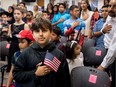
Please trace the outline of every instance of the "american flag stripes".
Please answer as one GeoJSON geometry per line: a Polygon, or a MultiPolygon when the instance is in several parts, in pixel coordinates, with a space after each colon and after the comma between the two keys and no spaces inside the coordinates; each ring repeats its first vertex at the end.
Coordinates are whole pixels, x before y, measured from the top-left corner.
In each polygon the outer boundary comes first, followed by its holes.
{"type": "Polygon", "coordinates": [[[52,53],[47,52],[45,57],[44,64],[48,66],[54,70],[56,73],[58,69],[60,64],[61,64],[61,62],[58,58],[51,54],[52,53]]]}

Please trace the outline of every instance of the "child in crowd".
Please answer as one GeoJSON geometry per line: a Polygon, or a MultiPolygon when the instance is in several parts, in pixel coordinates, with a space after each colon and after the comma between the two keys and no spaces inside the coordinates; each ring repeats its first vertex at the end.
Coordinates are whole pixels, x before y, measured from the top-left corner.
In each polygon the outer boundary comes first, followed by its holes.
{"type": "Polygon", "coordinates": [[[47,11],[42,11],[42,17],[47,19],[50,20],[50,13],[47,11]]]}
{"type": "Polygon", "coordinates": [[[83,20],[79,18],[80,10],[80,8],[78,6],[74,5],[72,5],[69,10],[70,10],[71,17],[67,20],[64,22],[64,34],[67,38],[69,41],[76,40],[74,41],[78,41],[79,45],[83,46],[82,45],[84,41],[84,38],[85,24],[83,20]]]}
{"type": "MultiPolygon", "coordinates": [[[[52,29],[52,25],[49,20],[48,20],[44,18],[40,17],[41,18],[35,18],[32,24],[31,30],[32,30],[35,41],[31,46],[24,51],[22,53],[19,57],[15,64],[13,72],[13,76],[16,82],[22,87],[70,87],[70,78],[68,64],[64,55],[61,51],[59,51],[51,40],[52,29]],[[56,60],[60,61],[60,66],[59,66],[57,71],[55,73],[52,68],[44,64],[46,53],[48,53],[48,52],[53,55],[56,60]]],[[[50,65],[54,65],[52,62],[51,64],[49,59],[48,63],[50,63],[50,65]]]]}
{"type": "Polygon", "coordinates": [[[33,12],[31,11],[27,11],[26,18],[27,19],[26,24],[30,25],[29,26],[30,28],[33,21],[33,12]]]}
{"type": "Polygon", "coordinates": [[[32,35],[32,31],[30,30],[24,30],[20,31],[21,32],[17,35],[16,36],[20,39],[18,39],[19,41],[19,45],[20,51],[15,52],[13,57],[12,60],[12,66],[9,74],[7,83],[6,87],[10,87],[11,84],[13,80],[13,75],[12,74],[14,67],[15,62],[18,60],[18,57],[24,49],[28,47],[32,44],[34,40],[32,35]]]}
{"type": "Polygon", "coordinates": [[[0,26],[0,41],[6,40],[7,39],[6,36],[7,38],[8,29],[9,25],[7,21],[8,21],[8,12],[3,12],[1,13],[0,26]]]}
{"type": "Polygon", "coordinates": [[[79,51],[81,51],[81,46],[75,41],[68,41],[66,44],[66,56],[68,63],[70,72],[71,74],[72,69],[78,66],[84,66],[83,61],[83,53],[79,51]]]}
{"type": "Polygon", "coordinates": [[[65,48],[64,44],[60,42],[61,35],[61,31],[59,27],[55,26],[53,26],[53,31],[51,37],[52,40],[55,44],[58,49],[60,49],[65,55],[65,48]]]}

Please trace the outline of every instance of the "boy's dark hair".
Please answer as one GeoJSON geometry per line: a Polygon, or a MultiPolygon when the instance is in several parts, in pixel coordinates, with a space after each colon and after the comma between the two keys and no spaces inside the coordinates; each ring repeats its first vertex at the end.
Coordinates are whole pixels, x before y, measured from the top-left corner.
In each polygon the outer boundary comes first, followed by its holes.
{"type": "Polygon", "coordinates": [[[80,8],[76,5],[72,5],[69,9],[71,11],[75,9],[76,8],[80,8]]]}
{"type": "Polygon", "coordinates": [[[61,35],[61,29],[57,26],[53,26],[53,31],[57,36],[61,35]]]}
{"type": "Polygon", "coordinates": [[[41,29],[41,30],[50,29],[48,30],[52,31],[52,26],[51,22],[47,19],[40,17],[39,18],[35,18],[32,24],[31,29],[33,31],[37,31],[41,29]]]}
{"type": "Polygon", "coordinates": [[[49,15],[51,14],[47,11],[43,10],[42,13],[47,13],[45,14],[49,15]]]}
{"type": "Polygon", "coordinates": [[[108,8],[108,5],[103,5],[102,8],[108,8]]]}
{"type": "Polygon", "coordinates": [[[63,3],[59,3],[59,7],[61,5],[63,5],[66,10],[66,5],[63,3]]]}
{"type": "Polygon", "coordinates": [[[5,11],[1,13],[1,17],[3,15],[9,16],[9,13],[6,11],[5,11]]]}
{"type": "Polygon", "coordinates": [[[23,2],[19,2],[19,4],[23,4],[25,8],[25,3],[23,2]]]}
{"type": "Polygon", "coordinates": [[[27,38],[25,38],[27,41],[29,46],[30,42],[31,42],[33,41],[27,38]]]}
{"type": "Polygon", "coordinates": [[[28,45],[33,41],[27,38],[18,38],[22,41],[22,40],[26,40],[28,43],[28,45]]]}

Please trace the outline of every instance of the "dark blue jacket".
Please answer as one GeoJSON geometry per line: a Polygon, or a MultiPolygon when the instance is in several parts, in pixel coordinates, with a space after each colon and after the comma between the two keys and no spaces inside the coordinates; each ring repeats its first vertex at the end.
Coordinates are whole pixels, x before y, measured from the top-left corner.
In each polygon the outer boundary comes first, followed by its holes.
{"type": "Polygon", "coordinates": [[[69,72],[68,65],[65,58],[64,57],[63,53],[57,49],[53,43],[52,42],[50,43],[43,48],[40,47],[37,43],[33,43],[33,45],[25,50],[19,57],[15,64],[13,72],[13,76],[17,83],[18,83],[22,86],[20,87],[70,87],[70,77],[69,72]],[[48,74],[45,76],[38,77],[35,75],[36,67],[37,64],[44,61],[44,60],[46,53],[47,50],[55,56],[61,61],[61,63],[57,72],[57,73],[53,71],[48,74]]]}

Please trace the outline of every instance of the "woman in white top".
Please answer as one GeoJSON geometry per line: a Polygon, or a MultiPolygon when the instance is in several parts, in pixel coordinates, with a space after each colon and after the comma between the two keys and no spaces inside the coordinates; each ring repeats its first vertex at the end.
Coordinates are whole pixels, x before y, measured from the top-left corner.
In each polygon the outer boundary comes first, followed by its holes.
{"type": "Polygon", "coordinates": [[[72,69],[79,66],[84,66],[83,61],[83,53],[79,51],[81,51],[81,46],[75,41],[68,41],[66,44],[66,56],[69,68],[70,74],[72,70],[72,69]]]}
{"type": "Polygon", "coordinates": [[[90,24],[92,17],[92,16],[94,12],[91,11],[91,8],[89,4],[88,0],[82,0],[81,5],[81,11],[80,18],[84,20],[86,26],[85,29],[85,36],[88,38],[90,38],[91,35],[90,24]]]}

